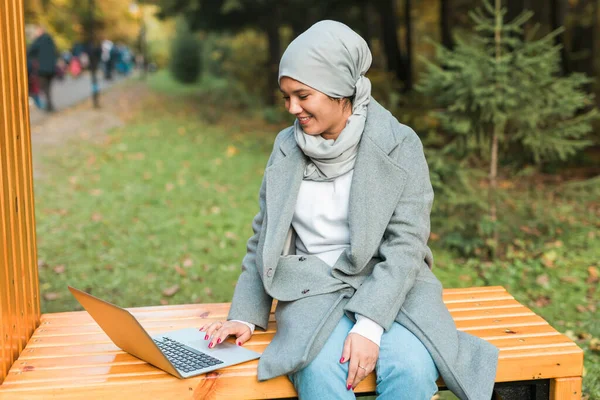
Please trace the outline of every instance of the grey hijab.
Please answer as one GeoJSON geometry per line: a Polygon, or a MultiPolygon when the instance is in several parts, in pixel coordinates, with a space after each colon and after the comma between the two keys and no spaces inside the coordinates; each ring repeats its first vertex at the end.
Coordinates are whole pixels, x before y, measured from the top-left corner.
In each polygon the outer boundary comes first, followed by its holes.
{"type": "Polygon", "coordinates": [[[364,75],[371,65],[372,55],[365,40],[347,26],[336,21],[326,20],[315,24],[291,42],[283,54],[279,68],[279,82],[285,75],[334,98],[341,98],[355,96],[351,115],[348,119],[346,125],[336,140],[305,134],[297,119],[294,124],[296,142],[302,150],[311,160],[308,164],[304,173],[304,179],[318,181],[331,181],[353,169],[360,141],[365,124],[371,91],[371,83],[364,75]]]}

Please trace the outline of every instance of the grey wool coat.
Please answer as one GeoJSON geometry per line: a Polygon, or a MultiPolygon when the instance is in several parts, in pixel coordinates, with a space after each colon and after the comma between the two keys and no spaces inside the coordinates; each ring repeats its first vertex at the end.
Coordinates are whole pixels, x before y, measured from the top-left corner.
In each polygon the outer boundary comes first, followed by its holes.
{"type": "Polygon", "coordinates": [[[344,314],[355,321],[355,313],[367,316],[388,331],[394,322],[400,323],[417,336],[429,351],[447,387],[462,400],[490,400],[492,393],[498,358],[498,349],[485,341],[457,330],[453,320],[442,300],[442,285],[431,271],[433,260],[427,244],[430,229],[429,222],[433,193],[421,142],[412,129],[400,123],[371,97],[365,128],[357,155],[350,194],[349,213],[350,244],[332,268],[315,256],[300,257],[293,254],[293,232],[291,224],[307,158],[297,145],[291,127],[281,131],[277,137],[265,173],[259,195],[260,210],[252,223],[254,234],[249,240],[228,318],[249,321],[266,330],[273,298],[279,300],[275,313],[278,326],[275,336],[263,353],[258,366],[258,380],[265,380],[299,370],[312,361],[344,314]]]}

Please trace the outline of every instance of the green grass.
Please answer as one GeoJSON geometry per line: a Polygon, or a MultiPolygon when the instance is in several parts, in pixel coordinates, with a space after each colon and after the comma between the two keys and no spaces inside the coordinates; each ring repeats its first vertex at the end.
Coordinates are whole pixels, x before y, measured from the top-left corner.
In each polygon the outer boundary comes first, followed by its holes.
{"type": "Polygon", "coordinates": [[[139,306],[168,301],[172,303],[229,301],[239,270],[239,263],[244,254],[246,238],[251,234],[251,221],[258,208],[256,200],[264,166],[272,145],[273,136],[238,130],[232,127],[227,132],[195,121],[164,115],[157,116],[151,109],[136,123],[111,132],[108,143],[98,146],[75,142],[46,156],[47,178],[36,182],[36,200],[38,251],[42,266],[40,270],[41,291],[58,299],[43,302],[43,312],[74,309],[78,306],[65,289],[67,284],[78,286],[124,306],[139,306]],[[179,284],[180,290],[169,299],[161,291],[179,284]]]}
{"type": "MultiPolygon", "coordinates": [[[[278,127],[234,115],[220,114],[218,125],[204,122],[197,111],[207,105],[198,94],[206,92],[206,82],[190,87],[177,86],[163,72],[150,78],[150,86],[162,96],[148,100],[148,107],[128,125],[110,132],[104,144],[74,142],[44,155],[46,174],[35,182],[37,232],[43,312],[81,309],[65,288],[68,283],[123,306],[230,301],[247,239],[251,234],[251,221],[258,209],[257,196],[265,165],[278,127]]],[[[529,189],[512,189],[503,221],[516,230],[507,258],[491,263],[483,263],[477,258],[462,258],[440,246],[440,241],[431,242],[436,261],[436,274],[446,287],[465,287],[486,284],[476,274],[476,266],[483,265],[489,284],[505,286],[517,299],[537,312],[556,328],[572,337],[586,351],[584,389],[590,399],[600,399],[600,357],[596,341],[600,334],[598,307],[600,295],[590,267],[600,269],[599,212],[594,195],[585,191],[575,194],[557,193],[557,186],[546,185],[529,189]],[[539,233],[525,234],[519,226],[539,229],[539,233]]],[[[444,226],[432,226],[432,232],[444,232],[444,226]]]]}

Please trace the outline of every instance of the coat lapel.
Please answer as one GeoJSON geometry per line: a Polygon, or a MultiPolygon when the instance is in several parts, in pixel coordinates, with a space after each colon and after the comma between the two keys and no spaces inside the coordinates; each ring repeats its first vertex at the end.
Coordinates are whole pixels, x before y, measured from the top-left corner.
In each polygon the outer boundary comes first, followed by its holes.
{"type": "Polygon", "coordinates": [[[359,272],[375,254],[380,244],[386,228],[396,207],[406,179],[405,173],[389,155],[399,144],[394,133],[390,131],[392,124],[388,123],[392,116],[372,98],[366,123],[356,160],[350,194],[349,213],[350,239],[350,257],[354,271],[346,272],[359,272]]]}
{"type": "Polygon", "coordinates": [[[293,216],[300,186],[306,164],[306,158],[297,145],[294,136],[290,134],[279,147],[285,156],[267,168],[265,172],[267,182],[266,189],[267,218],[266,223],[266,232],[263,251],[263,263],[265,268],[275,268],[284,245],[293,216]]]}

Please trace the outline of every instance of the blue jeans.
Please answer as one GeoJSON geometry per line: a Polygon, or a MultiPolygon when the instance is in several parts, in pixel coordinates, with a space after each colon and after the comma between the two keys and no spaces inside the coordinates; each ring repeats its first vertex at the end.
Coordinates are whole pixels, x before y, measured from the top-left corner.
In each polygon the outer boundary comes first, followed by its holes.
{"type": "MultiPolygon", "coordinates": [[[[379,358],[376,365],[377,383],[376,392],[380,400],[388,399],[401,400],[429,400],[438,390],[436,382],[439,375],[436,367],[428,351],[416,336],[401,325],[395,322],[390,330],[384,333],[381,339],[379,358]]],[[[340,363],[344,342],[354,324],[348,317],[344,316],[337,326],[316,358],[305,368],[288,376],[295,387],[300,400],[355,399],[354,391],[345,389],[349,363],[340,363]]]]}

